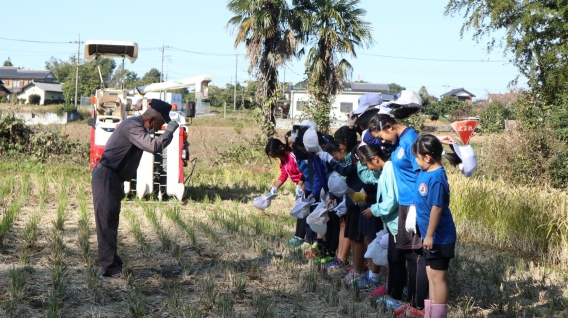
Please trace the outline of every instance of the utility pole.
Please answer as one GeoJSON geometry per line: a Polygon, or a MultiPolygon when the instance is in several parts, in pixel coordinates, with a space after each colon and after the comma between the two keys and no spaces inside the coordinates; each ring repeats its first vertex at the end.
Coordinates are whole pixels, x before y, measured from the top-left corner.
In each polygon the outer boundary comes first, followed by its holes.
{"type": "Polygon", "coordinates": [[[236,92],[237,76],[237,70],[238,58],[238,54],[236,54],[236,58],[235,71],[235,77],[234,94],[234,111],[236,111],[236,92]]]}
{"type": "Polygon", "coordinates": [[[76,62],[76,72],[75,91],[75,97],[74,101],[75,105],[75,110],[77,110],[78,96],[78,77],[79,63],[80,51],[80,47],[83,42],[80,41],[80,33],[78,41],[72,41],[69,43],[77,43],[78,45],[77,57],[76,62]]]}
{"type": "MultiPolygon", "coordinates": [[[[161,63],[160,78],[160,83],[164,82],[163,81],[163,72],[164,60],[166,56],[165,55],[165,49],[169,49],[171,47],[169,46],[165,46],[165,40],[161,49],[162,53],[161,63]]],[[[162,90],[160,93],[160,99],[162,99],[162,90]]],[[[165,93],[166,91],[164,89],[164,99],[165,97],[165,93]]]]}

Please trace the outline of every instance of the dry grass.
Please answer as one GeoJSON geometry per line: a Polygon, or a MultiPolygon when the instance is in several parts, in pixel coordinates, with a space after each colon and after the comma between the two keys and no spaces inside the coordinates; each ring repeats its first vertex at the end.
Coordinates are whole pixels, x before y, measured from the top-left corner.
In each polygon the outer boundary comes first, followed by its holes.
{"type": "MultiPolygon", "coordinates": [[[[97,272],[95,227],[90,192],[90,175],[87,167],[56,165],[39,166],[13,162],[0,164],[0,173],[8,177],[0,187],[0,216],[4,217],[11,206],[18,202],[20,208],[8,228],[2,251],[0,286],[1,314],[24,317],[44,317],[48,315],[48,296],[54,291],[53,227],[62,235],[66,270],[63,302],[57,313],[63,317],[383,317],[393,315],[376,310],[368,293],[340,283],[341,274],[328,275],[305,258],[301,251],[283,247],[294,231],[295,221],[287,214],[293,204],[293,185],[287,184],[269,209],[263,212],[254,209],[250,201],[256,196],[266,192],[278,171],[276,161],[261,167],[236,167],[212,168],[201,162],[192,183],[192,196],[189,202],[165,204],[155,202],[123,203],[123,215],[119,229],[119,252],[132,276],[118,280],[100,279],[97,272]],[[33,222],[40,222],[34,231],[33,222]],[[23,263],[24,250],[27,255],[23,263]]],[[[523,241],[498,227],[498,231],[487,225],[526,202],[530,189],[506,189],[505,185],[458,179],[451,175],[454,210],[461,240],[449,272],[451,317],[492,316],[510,317],[561,316],[568,314],[567,278],[559,268],[547,265],[534,255],[540,241],[523,241]],[[467,197],[485,189],[484,203],[467,197]],[[459,200],[471,202],[469,210],[464,210],[459,200]],[[514,247],[526,250],[526,254],[513,253],[514,247]],[[491,209],[498,202],[503,207],[491,209]]],[[[225,148],[241,139],[230,124],[221,125],[221,121],[212,121],[210,126],[193,126],[192,155],[214,156],[214,145],[225,148]]],[[[552,206],[543,210],[529,204],[526,212],[552,214],[552,206]]],[[[550,199],[556,196],[541,193],[535,199],[550,199]]],[[[512,220],[529,216],[509,213],[512,220]]],[[[565,240],[550,246],[567,246],[565,240]]]]}

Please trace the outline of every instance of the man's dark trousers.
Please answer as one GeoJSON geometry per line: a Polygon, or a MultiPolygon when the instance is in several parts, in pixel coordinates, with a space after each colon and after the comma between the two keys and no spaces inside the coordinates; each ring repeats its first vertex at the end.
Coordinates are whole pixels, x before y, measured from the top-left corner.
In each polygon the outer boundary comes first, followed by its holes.
{"type": "Polygon", "coordinates": [[[109,276],[114,274],[121,273],[123,263],[117,252],[117,235],[121,205],[121,201],[124,197],[124,184],[113,172],[104,170],[97,167],[92,171],[92,188],[98,246],[98,255],[102,270],[104,276],[109,276]]]}

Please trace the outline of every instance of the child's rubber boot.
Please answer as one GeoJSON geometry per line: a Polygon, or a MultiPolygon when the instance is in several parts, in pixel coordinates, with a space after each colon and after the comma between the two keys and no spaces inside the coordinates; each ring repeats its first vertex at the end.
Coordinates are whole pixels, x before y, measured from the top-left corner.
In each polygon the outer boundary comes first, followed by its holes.
{"type": "Polygon", "coordinates": [[[448,310],[447,304],[431,304],[431,317],[434,318],[447,318],[448,310]]]}
{"type": "Polygon", "coordinates": [[[425,299],[424,302],[424,317],[427,318],[431,318],[431,306],[434,302],[430,299],[425,299]]]}

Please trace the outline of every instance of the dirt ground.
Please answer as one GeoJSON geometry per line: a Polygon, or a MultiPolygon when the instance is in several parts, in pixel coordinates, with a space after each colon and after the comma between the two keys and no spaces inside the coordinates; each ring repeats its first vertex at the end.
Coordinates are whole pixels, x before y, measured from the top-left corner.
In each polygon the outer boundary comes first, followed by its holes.
{"type": "MultiPolygon", "coordinates": [[[[90,174],[87,166],[71,166],[59,163],[32,164],[19,162],[0,162],[0,173],[6,177],[0,185],[0,234],[10,205],[17,201],[21,207],[5,236],[1,236],[0,289],[1,315],[16,317],[345,317],[393,317],[392,313],[375,308],[368,291],[360,291],[341,282],[344,272],[330,274],[321,270],[319,264],[306,258],[304,251],[284,247],[295,230],[295,220],[288,214],[294,203],[293,186],[288,183],[266,211],[254,209],[250,201],[268,190],[278,172],[278,163],[249,167],[212,167],[210,159],[229,147],[240,143],[255,132],[249,115],[242,114],[226,119],[218,117],[196,118],[189,130],[192,156],[202,159],[192,183],[192,199],[185,203],[123,202],[118,234],[119,252],[131,276],[120,279],[101,278],[95,273],[96,283],[92,282],[91,268],[98,269],[96,233],[91,201],[90,174]],[[55,286],[54,235],[59,210],[63,213],[64,267],[62,305],[52,316],[49,311],[55,286]],[[14,270],[25,273],[24,296],[14,301],[14,270]],[[82,207],[88,212],[88,254],[84,252],[80,227],[82,207]],[[29,244],[25,239],[34,213],[41,215],[37,238],[29,244]],[[15,303],[14,309],[8,313],[10,303],[15,303]]],[[[567,311],[566,275],[532,260],[523,260],[492,247],[460,242],[449,273],[450,295],[450,317],[503,317],[564,316],[567,311]]],[[[88,141],[90,128],[83,123],[62,126],[64,133],[76,140],[88,141]]],[[[387,271],[385,267],[381,272],[384,283],[387,271]]]]}

